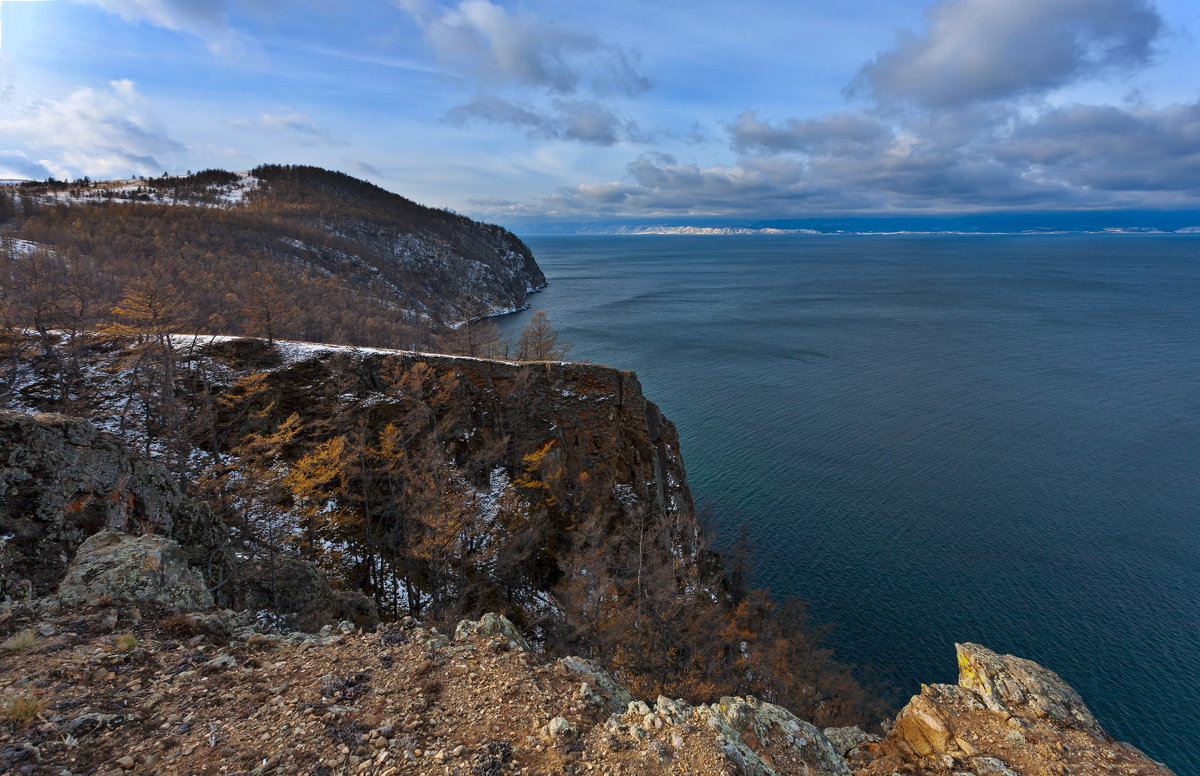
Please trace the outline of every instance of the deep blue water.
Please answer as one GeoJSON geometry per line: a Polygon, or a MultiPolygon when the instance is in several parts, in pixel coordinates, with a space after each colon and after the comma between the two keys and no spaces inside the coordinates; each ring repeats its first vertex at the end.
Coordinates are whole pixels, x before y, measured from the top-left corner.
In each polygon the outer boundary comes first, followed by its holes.
{"type": "MultiPolygon", "coordinates": [[[[830,639],[843,659],[893,669],[901,703],[923,683],[956,681],[953,642],[968,640],[1039,661],[1075,685],[1111,735],[1133,743],[1182,774],[1200,774],[1200,545],[1200,237],[1118,236],[1029,237],[554,237],[528,240],[552,286],[530,299],[575,346],[573,357],[636,370],[647,393],[678,426],[693,495],[717,511],[724,540],[745,520],[757,542],[757,584],[810,601],[814,620],[837,625],[830,639]]],[[[523,327],[526,313],[500,320],[511,331],[523,327]]]]}

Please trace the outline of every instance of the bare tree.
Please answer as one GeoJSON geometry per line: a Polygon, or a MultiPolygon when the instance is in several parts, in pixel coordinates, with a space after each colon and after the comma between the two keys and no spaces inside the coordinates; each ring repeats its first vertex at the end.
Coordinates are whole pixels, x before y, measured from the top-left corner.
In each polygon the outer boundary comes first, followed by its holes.
{"type": "Polygon", "coordinates": [[[522,361],[564,360],[573,347],[572,343],[560,337],[557,331],[550,323],[544,311],[538,310],[532,317],[518,339],[515,357],[522,361]]]}

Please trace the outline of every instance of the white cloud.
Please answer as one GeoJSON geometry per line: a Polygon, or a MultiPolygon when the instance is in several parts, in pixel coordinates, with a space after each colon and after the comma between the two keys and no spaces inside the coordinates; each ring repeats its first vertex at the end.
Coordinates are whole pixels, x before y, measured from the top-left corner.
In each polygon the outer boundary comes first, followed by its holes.
{"type": "Polygon", "coordinates": [[[15,143],[41,157],[40,163],[58,177],[76,177],[84,175],[103,177],[118,177],[132,174],[157,174],[165,169],[160,157],[182,151],[184,147],[169,136],[149,112],[141,95],[130,80],[111,81],[107,90],[79,89],[61,100],[36,100],[17,107],[0,118],[0,143],[15,143]]]}
{"type": "Polygon", "coordinates": [[[395,0],[421,27],[426,44],[446,70],[464,80],[477,93],[473,99],[449,111],[445,120],[458,125],[479,120],[521,129],[531,138],[574,141],[594,145],[613,145],[622,141],[644,142],[649,139],[632,120],[623,117],[607,103],[613,98],[633,97],[649,89],[649,81],[637,71],[637,53],[603,41],[593,33],[546,22],[533,15],[517,15],[488,0],[462,0],[450,8],[428,0],[395,0]]]}
{"type": "Polygon", "coordinates": [[[328,132],[307,115],[284,107],[278,114],[264,113],[256,120],[235,120],[228,123],[235,127],[264,129],[276,134],[290,135],[303,145],[345,145],[345,142],[328,132]]]}
{"type": "Polygon", "coordinates": [[[949,108],[981,101],[1000,100],[1045,92],[1084,77],[1145,64],[1154,55],[1153,44],[1164,24],[1148,0],[943,0],[927,8],[928,29],[921,33],[903,32],[896,46],[863,66],[849,92],[869,95],[881,101],[909,101],[928,108],[949,108]]]}
{"type": "Polygon", "coordinates": [[[1200,102],[1158,108],[1072,105],[1018,118],[1006,113],[956,112],[915,120],[881,135],[862,124],[857,139],[841,144],[827,139],[836,126],[856,127],[872,118],[841,115],[774,126],[748,112],[729,126],[734,143],[776,153],[741,159],[734,164],[705,166],[680,162],[666,154],[645,154],[629,164],[622,179],[563,188],[545,199],[528,202],[481,201],[473,203],[490,217],[742,217],[798,217],[837,212],[954,212],[1002,209],[1139,208],[1200,208],[1200,102]]]}
{"type": "Polygon", "coordinates": [[[30,158],[24,152],[11,150],[0,150],[0,179],[26,179],[43,180],[55,174],[44,163],[30,158]]]}
{"type": "Polygon", "coordinates": [[[1126,109],[1111,106],[1073,105],[1048,112],[1017,128],[1010,139],[994,149],[996,157],[1009,164],[1026,166],[1033,174],[1055,176],[1072,185],[1094,191],[1180,192],[1200,198],[1200,105],[1199,101],[1188,105],[1173,105],[1160,109],[1141,107],[1126,109]]]}
{"type": "Polygon", "coordinates": [[[454,8],[446,8],[427,0],[397,0],[397,4],[413,16],[422,29],[427,44],[446,68],[485,87],[523,86],[543,88],[558,94],[573,94],[585,86],[600,94],[610,93],[637,94],[649,88],[649,82],[637,72],[635,55],[619,47],[604,43],[591,33],[546,23],[531,15],[516,16],[488,0],[462,0],[454,8]]]}
{"type": "Polygon", "coordinates": [[[781,128],[759,119],[754,111],[746,111],[728,126],[735,150],[775,153],[797,151],[815,155],[833,154],[842,155],[858,155],[876,153],[891,139],[892,130],[876,118],[864,114],[844,113],[831,114],[817,119],[802,120],[788,119],[781,128]]]}
{"type": "Polygon", "coordinates": [[[450,123],[460,125],[476,119],[510,126],[523,130],[532,138],[572,140],[595,145],[613,145],[622,140],[641,140],[645,138],[634,122],[622,118],[606,106],[594,100],[576,100],[554,99],[548,109],[531,108],[500,97],[484,95],[451,110],[446,118],[450,123]]]}
{"type": "Polygon", "coordinates": [[[229,9],[247,5],[262,8],[275,6],[274,0],[254,0],[248,3],[231,0],[73,0],[79,3],[94,6],[134,23],[143,22],[202,40],[213,53],[227,56],[244,54],[250,45],[248,38],[232,27],[229,16],[229,9]]]}

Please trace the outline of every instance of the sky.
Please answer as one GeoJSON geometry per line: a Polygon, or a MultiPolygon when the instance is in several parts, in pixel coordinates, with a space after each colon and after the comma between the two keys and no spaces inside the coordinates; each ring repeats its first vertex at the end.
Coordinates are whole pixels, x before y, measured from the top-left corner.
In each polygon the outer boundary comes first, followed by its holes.
{"type": "Polygon", "coordinates": [[[1200,210],[1200,6],[1193,0],[850,0],[843,3],[686,0],[588,2],[472,0],[0,0],[0,178],[119,178],[213,168],[247,169],[264,162],[315,164],[365,178],[418,201],[501,223],[763,223],[815,217],[1200,210]]]}

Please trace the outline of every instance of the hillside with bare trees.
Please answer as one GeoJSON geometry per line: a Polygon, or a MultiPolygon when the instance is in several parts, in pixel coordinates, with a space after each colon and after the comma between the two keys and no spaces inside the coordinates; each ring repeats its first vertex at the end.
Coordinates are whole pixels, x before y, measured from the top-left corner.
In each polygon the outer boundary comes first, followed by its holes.
{"type": "Polygon", "coordinates": [[[211,170],[187,176],[105,182],[46,182],[0,187],[0,275],[5,289],[4,312],[8,324],[38,330],[88,330],[126,324],[149,325],[171,331],[231,334],[386,347],[454,349],[461,323],[524,307],[527,294],[546,284],[529,248],[507,230],[413,202],[350,176],[313,167],[266,165],[242,174],[211,170]]]}

